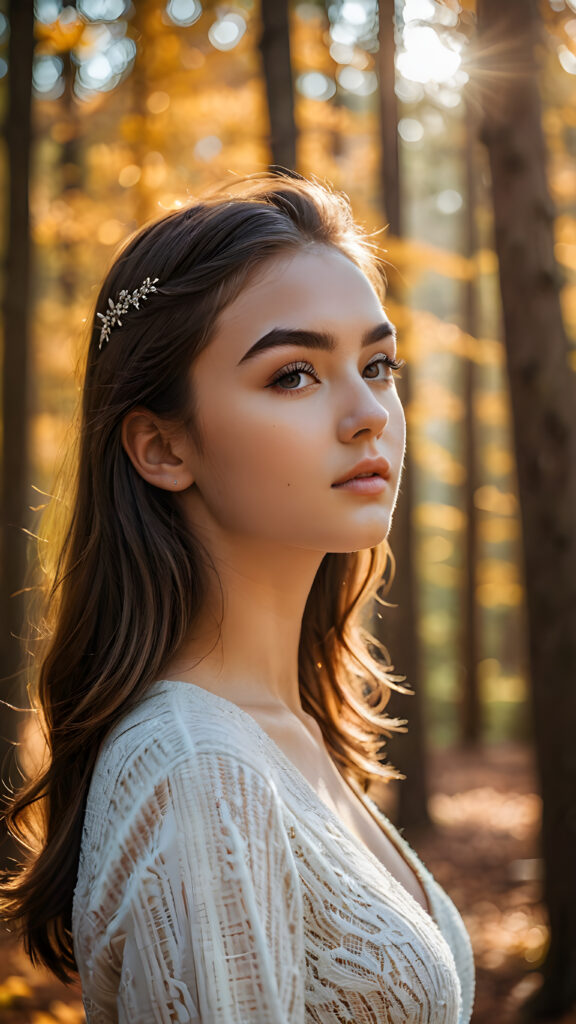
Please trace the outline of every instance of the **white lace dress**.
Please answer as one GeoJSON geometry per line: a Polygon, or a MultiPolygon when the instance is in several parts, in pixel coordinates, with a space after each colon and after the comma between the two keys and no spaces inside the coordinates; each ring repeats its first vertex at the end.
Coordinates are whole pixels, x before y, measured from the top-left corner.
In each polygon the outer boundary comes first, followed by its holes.
{"type": "Polygon", "coordinates": [[[186,682],[160,681],[113,729],[99,752],[87,801],[73,914],[73,937],[88,1024],[350,1024],[468,1024],[473,1003],[474,971],[469,939],[457,910],[392,824],[379,814],[384,831],[415,870],[427,895],[433,918],[319,798],[307,781],[251,716],[231,702],[186,682]]]}

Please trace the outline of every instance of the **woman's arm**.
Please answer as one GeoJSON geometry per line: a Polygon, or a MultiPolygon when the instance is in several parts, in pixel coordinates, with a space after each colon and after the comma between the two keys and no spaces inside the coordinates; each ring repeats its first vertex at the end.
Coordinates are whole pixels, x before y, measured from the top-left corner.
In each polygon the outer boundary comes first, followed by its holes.
{"type": "Polygon", "coordinates": [[[175,764],[144,799],[136,802],[129,822],[118,823],[117,844],[105,873],[109,884],[121,888],[114,901],[116,907],[99,947],[91,956],[92,970],[83,973],[88,1020],[97,1022],[117,1019],[122,1024],[184,1024],[302,1024],[304,1017],[303,911],[296,872],[274,784],[251,766],[223,753],[203,752],[175,764]],[[91,1017],[90,1000],[95,1004],[91,1017]]]}

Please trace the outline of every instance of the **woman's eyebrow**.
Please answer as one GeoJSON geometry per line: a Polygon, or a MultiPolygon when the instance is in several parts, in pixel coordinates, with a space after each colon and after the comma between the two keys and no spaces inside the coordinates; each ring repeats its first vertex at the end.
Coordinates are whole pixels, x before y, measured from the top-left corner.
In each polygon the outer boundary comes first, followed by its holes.
{"type": "MultiPolygon", "coordinates": [[[[289,328],[274,328],[255,342],[239,361],[238,366],[249,360],[264,351],[282,346],[291,345],[328,351],[333,351],[338,346],[335,337],[331,333],[289,328]]],[[[363,334],[361,341],[362,348],[388,337],[392,337],[396,341],[396,330],[393,324],[388,321],[383,321],[363,334]]]]}

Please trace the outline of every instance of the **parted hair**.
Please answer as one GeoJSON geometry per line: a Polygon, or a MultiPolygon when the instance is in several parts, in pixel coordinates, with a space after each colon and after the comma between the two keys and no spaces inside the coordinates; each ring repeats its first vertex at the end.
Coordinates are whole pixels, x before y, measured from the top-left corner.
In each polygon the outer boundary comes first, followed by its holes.
{"type": "MultiPolygon", "coordinates": [[[[189,369],[211,338],[218,315],[237,297],[254,271],[273,256],[317,243],[335,247],[361,268],[383,296],[383,270],[377,247],[354,221],[347,197],[323,183],[284,173],[263,173],[239,179],[142,228],[124,245],[103,282],[91,324],[76,431],[39,531],[47,537],[48,558],[44,557],[35,624],[40,636],[30,670],[31,705],[41,725],[47,750],[41,766],[28,772],[19,790],[5,799],[4,822],[24,851],[21,865],[3,874],[0,884],[0,918],[17,928],[33,963],[44,963],[63,981],[77,972],[70,925],[86,798],[100,744],[111,728],[143,695],[193,629],[208,590],[209,555],[187,525],[172,494],[145,481],[134,468],[121,443],[122,421],[137,405],[185,426],[201,447],[189,369]],[[148,278],[158,278],[157,291],[128,313],[100,350],[101,314],[123,289],[132,294],[148,278]]],[[[316,574],[304,611],[299,651],[299,681],[302,705],[317,721],[338,770],[363,782],[371,775],[390,778],[395,770],[383,760],[384,738],[403,724],[384,714],[391,687],[400,689],[386,650],[364,626],[362,613],[370,600],[379,599],[393,564],[386,540],[377,546],[352,553],[326,553],[316,574]]]]}

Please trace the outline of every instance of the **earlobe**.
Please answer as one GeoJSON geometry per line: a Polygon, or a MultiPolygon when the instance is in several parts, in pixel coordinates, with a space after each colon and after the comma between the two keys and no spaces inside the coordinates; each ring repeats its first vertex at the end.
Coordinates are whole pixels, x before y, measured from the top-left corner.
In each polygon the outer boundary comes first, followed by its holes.
{"type": "Polygon", "coordinates": [[[139,475],[152,485],[171,491],[183,491],[194,482],[193,474],[188,463],[186,446],[180,435],[168,429],[157,416],[145,409],[133,409],[125,417],[122,423],[121,438],[123,447],[139,475]]]}

